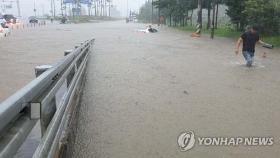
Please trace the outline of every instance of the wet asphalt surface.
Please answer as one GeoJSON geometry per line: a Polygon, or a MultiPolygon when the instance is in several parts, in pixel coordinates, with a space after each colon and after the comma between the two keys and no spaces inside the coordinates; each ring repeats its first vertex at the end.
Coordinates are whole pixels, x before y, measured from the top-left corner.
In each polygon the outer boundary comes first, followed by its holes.
{"type": "Polygon", "coordinates": [[[159,29],[159,33],[153,34],[146,34],[135,31],[146,26],[141,24],[126,24],[122,22],[107,22],[103,23],[68,25],[52,25],[47,27],[14,32],[13,36],[0,41],[1,80],[0,87],[1,101],[34,78],[34,65],[53,63],[63,57],[63,51],[72,48],[77,44],[91,38],[96,38],[95,46],[88,65],[86,80],[86,84],[79,114],[77,138],[74,145],[73,157],[96,158],[146,158],[175,157],[246,158],[278,157],[280,150],[279,104],[280,80],[279,68],[280,64],[280,57],[279,50],[268,50],[258,47],[255,62],[254,68],[245,68],[242,56],[234,56],[234,41],[226,38],[218,38],[211,41],[208,36],[200,38],[191,38],[188,33],[164,27],[159,29]],[[274,137],[274,145],[269,147],[206,147],[197,145],[189,151],[181,153],[177,143],[177,136],[185,130],[193,130],[197,136],[214,137],[250,137],[254,136],[267,137],[274,137]],[[268,58],[260,57],[264,51],[268,52],[268,58]]]}

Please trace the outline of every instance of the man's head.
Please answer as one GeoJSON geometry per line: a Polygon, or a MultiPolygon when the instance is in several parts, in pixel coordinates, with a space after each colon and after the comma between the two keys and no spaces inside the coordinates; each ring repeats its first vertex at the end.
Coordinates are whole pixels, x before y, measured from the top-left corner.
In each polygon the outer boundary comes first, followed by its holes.
{"type": "Polygon", "coordinates": [[[252,26],[250,30],[250,32],[254,34],[258,32],[258,27],[256,26],[252,26]]]}

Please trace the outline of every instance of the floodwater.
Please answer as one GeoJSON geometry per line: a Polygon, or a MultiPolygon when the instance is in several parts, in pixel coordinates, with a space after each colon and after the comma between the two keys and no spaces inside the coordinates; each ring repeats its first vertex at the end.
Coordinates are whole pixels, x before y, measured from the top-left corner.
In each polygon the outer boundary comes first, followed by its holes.
{"type": "Polygon", "coordinates": [[[100,23],[64,25],[53,25],[42,28],[15,31],[13,36],[0,40],[1,77],[0,90],[1,101],[34,78],[34,69],[36,65],[53,63],[63,57],[63,51],[72,48],[77,44],[91,38],[96,38],[94,51],[91,55],[87,72],[86,84],[79,114],[77,138],[73,146],[72,157],[94,157],[98,158],[111,157],[123,158],[192,157],[229,158],[261,158],[265,157],[276,158],[280,153],[279,147],[280,129],[278,125],[280,106],[279,108],[280,76],[279,70],[280,62],[279,50],[269,50],[259,47],[256,54],[256,62],[253,68],[246,68],[241,55],[235,57],[234,50],[235,41],[224,38],[218,38],[211,41],[207,35],[201,38],[191,38],[189,33],[163,27],[159,29],[159,33],[153,34],[146,34],[135,31],[146,26],[142,24],[126,24],[122,21],[100,23]],[[267,147],[256,146],[252,147],[243,146],[233,147],[208,147],[196,145],[192,150],[185,152],[181,152],[177,142],[178,135],[186,130],[194,132],[196,136],[211,137],[274,137],[274,145],[267,147]],[[267,58],[260,57],[265,50],[268,54],[267,58]]]}
{"type": "Polygon", "coordinates": [[[35,78],[35,74],[34,67],[39,65],[46,64],[52,64],[63,58],[64,50],[73,49],[75,45],[80,45],[80,43],[88,39],[93,37],[93,32],[91,32],[91,25],[64,25],[50,24],[44,27],[28,28],[13,31],[11,36],[6,38],[0,39],[0,73],[1,71],[0,80],[0,101],[2,101],[8,97],[22,87],[35,78]]]}
{"type": "Polygon", "coordinates": [[[257,48],[256,63],[253,68],[245,68],[242,56],[235,56],[234,51],[235,42],[229,39],[221,38],[210,40],[207,36],[200,38],[191,38],[189,34],[163,27],[157,34],[145,34],[132,31],[138,25],[130,24],[112,23],[108,26],[100,25],[95,27],[96,45],[89,64],[85,89],[78,122],[78,130],[73,153],[73,157],[118,158],[150,158],[171,157],[175,158],[196,157],[223,158],[261,158],[265,157],[276,158],[280,153],[279,147],[280,129],[278,125],[280,108],[280,75],[279,71],[280,61],[279,49],[273,51],[257,48]],[[186,152],[181,152],[177,142],[179,134],[185,131],[194,131],[196,136],[213,137],[275,137],[274,146],[266,147],[253,146],[224,147],[226,146],[212,147],[199,146],[197,142],[194,148],[186,152]],[[268,58],[261,58],[263,51],[268,51],[268,58]]]}

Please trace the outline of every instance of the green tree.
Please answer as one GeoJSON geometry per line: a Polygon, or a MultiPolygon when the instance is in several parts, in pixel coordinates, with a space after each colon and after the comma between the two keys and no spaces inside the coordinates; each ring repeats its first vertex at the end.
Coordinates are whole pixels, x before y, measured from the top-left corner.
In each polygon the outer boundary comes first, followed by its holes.
{"type": "Polygon", "coordinates": [[[280,0],[225,0],[225,3],[228,7],[227,11],[227,15],[230,17],[233,24],[236,24],[238,30],[244,30],[245,26],[248,25],[258,25],[261,30],[261,32],[268,34],[279,34],[280,18],[280,0]]]}
{"type": "Polygon", "coordinates": [[[272,34],[279,33],[279,21],[280,23],[279,16],[280,16],[278,7],[279,1],[271,0],[248,0],[246,1],[245,2],[245,7],[246,5],[244,12],[243,12],[247,18],[247,23],[250,25],[257,25],[262,30],[260,31],[268,34],[272,34]]]}
{"type": "MultiPolygon", "coordinates": [[[[158,1],[154,1],[154,6],[160,9],[161,13],[161,15],[163,15],[169,19],[169,24],[172,25],[172,22],[175,26],[179,23],[180,25],[184,25],[186,20],[188,20],[189,15],[189,11],[194,9],[197,8],[198,0],[156,0],[158,1]]],[[[191,16],[192,18],[192,13],[191,16]]],[[[192,19],[191,17],[190,19],[192,19]]]]}
{"type": "Polygon", "coordinates": [[[227,11],[226,9],[226,14],[230,17],[233,24],[236,24],[236,28],[239,30],[241,30],[245,27],[246,23],[246,15],[244,14],[245,6],[245,1],[247,0],[225,0],[225,3],[228,7],[227,11]]]}

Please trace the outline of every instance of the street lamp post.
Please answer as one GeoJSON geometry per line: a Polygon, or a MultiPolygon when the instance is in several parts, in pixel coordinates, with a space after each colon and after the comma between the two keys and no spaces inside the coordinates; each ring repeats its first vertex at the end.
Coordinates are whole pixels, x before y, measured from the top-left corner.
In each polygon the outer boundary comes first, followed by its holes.
{"type": "Polygon", "coordinates": [[[152,1],[152,13],[151,17],[152,15],[151,20],[152,25],[153,23],[153,11],[154,13],[153,4],[153,0],[152,1]]]}
{"type": "Polygon", "coordinates": [[[128,1],[128,0],[127,1],[127,17],[129,17],[129,11],[128,6],[129,8],[128,1]]]}
{"type": "Polygon", "coordinates": [[[160,0],[158,0],[158,4],[159,2],[158,7],[158,26],[160,26],[161,21],[160,18],[161,20],[160,9],[160,5],[159,7],[160,3],[160,0]]]}
{"type": "Polygon", "coordinates": [[[35,18],[36,16],[36,10],[37,12],[36,7],[36,0],[34,0],[34,9],[33,7],[34,14],[35,18]]]}
{"type": "Polygon", "coordinates": [[[64,16],[63,9],[64,9],[63,6],[63,0],[61,0],[61,15],[64,16]]]}
{"type": "Polygon", "coordinates": [[[50,13],[51,11],[51,16],[53,16],[53,0],[50,0],[50,6],[51,4],[50,9],[51,7],[50,13]]]}
{"type": "Polygon", "coordinates": [[[54,19],[56,16],[56,7],[55,0],[53,0],[53,7],[54,19]]]}

